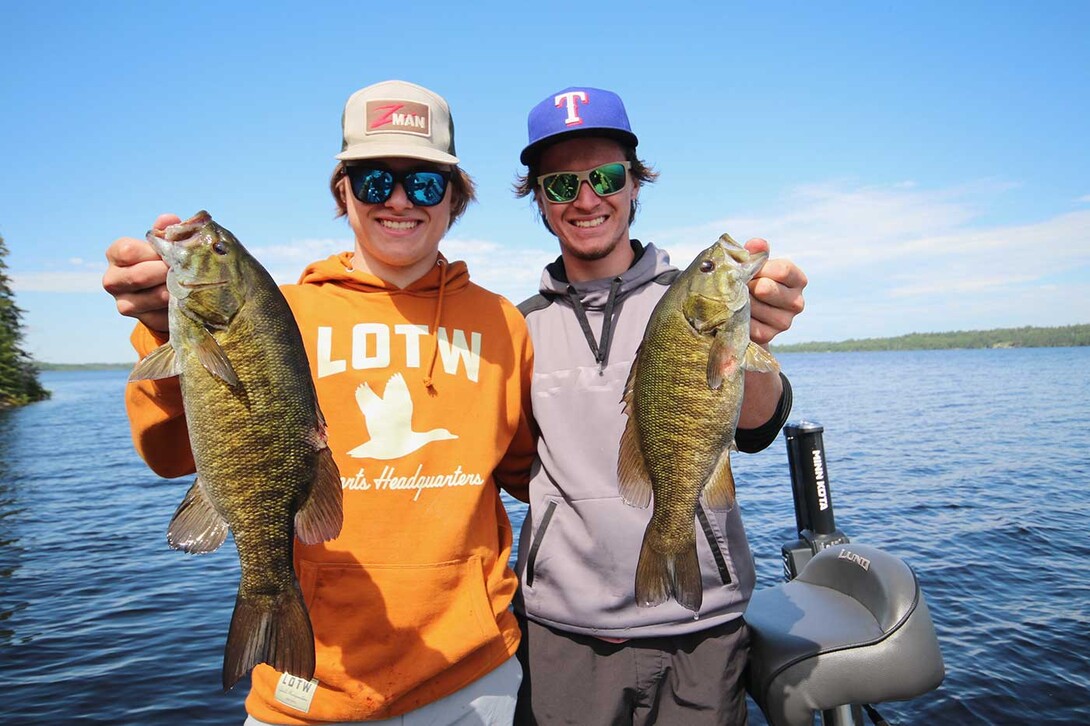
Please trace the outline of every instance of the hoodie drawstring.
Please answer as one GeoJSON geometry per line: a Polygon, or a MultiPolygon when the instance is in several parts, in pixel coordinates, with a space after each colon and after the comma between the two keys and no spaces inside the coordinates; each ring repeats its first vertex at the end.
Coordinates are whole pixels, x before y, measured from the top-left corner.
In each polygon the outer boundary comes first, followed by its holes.
{"type": "Polygon", "coordinates": [[[621,277],[615,277],[612,281],[604,312],[600,345],[595,339],[578,292],[573,285],[569,285],[567,289],[568,295],[589,346],[599,366],[599,376],[603,375],[608,356],[611,340],[612,317],[617,293],[622,283],[621,277]]]}
{"type": "Polygon", "coordinates": [[[426,388],[434,390],[434,386],[432,381],[432,377],[439,350],[438,337],[438,331],[444,299],[445,288],[447,279],[446,269],[446,263],[444,259],[440,258],[436,262],[440,269],[440,277],[438,295],[435,316],[430,332],[433,343],[431,359],[425,375],[423,381],[426,388]]]}

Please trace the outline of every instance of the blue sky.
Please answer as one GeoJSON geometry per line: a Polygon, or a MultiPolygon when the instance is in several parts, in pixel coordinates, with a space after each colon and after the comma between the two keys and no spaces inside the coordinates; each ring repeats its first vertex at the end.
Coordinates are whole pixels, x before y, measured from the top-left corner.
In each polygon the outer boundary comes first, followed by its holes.
{"type": "Polygon", "coordinates": [[[340,143],[340,115],[345,99],[357,88],[391,77],[418,82],[446,96],[454,112],[459,157],[479,185],[479,200],[442,243],[448,257],[468,260],[473,279],[517,302],[535,292],[542,266],[558,254],[528,203],[511,195],[528,110],[545,96],[572,84],[609,88],[624,97],[643,157],[662,174],[644,193],[633,236],[662,245],[682,264],[725,231],[740,240],[761,235],[808,272],[807,309],[780,341],[838,340],[919,332],[1090,323],[1090,2],[866,2],[474,3],[74,2],[4,0],[0,7],[0,230],[9,248],[8,269],[24,319],[28,352],[43,362],[130,362],[129,329],[100,285],[106,246],[118,236],[142,236],[160,211],[188,216],[203,207],[237,235],[281,282],[294,281],[306,262],[352,246],[347,224],[334,218],[327,183],[340,143]]]}

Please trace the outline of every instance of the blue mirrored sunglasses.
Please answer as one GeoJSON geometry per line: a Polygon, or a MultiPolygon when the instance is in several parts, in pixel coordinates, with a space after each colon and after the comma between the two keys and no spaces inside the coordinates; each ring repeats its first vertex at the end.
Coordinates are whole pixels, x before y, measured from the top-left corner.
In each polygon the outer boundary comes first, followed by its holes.
{"type": "Polygon", "coordinates": [[[400,183],[410,201],[415,205],[427,207],[434,206],[443,201],[452,172],[437,170],[416,170],[398,174],[386,169],[361,165],[351,165],[346,168],[354,196],[360,201],[369,204],[378,204],[386,202],[392,194],[395,184],[400,183]]]}

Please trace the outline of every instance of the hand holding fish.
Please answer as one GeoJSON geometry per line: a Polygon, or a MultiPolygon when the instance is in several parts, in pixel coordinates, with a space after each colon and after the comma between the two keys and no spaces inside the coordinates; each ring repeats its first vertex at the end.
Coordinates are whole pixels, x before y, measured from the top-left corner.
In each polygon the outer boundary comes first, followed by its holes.
{"type": "MultiPolygon", "coordinates": [[[[770,258],[749,283],[751,298],[750,339],[760,345],[766,345],[779,334],[789,329],[795,316],[802,312],[805,304],[802,292],[808,282],[806,275],[793,261],[783,258],[770,258]]],[[[752,254],[770,251],[769,243],[761,238],[752,238],[744,246],[752,254]]]]}
{"type": "MultiPolygon", "coordinates": [[[[103,288],[114,298],[120,314],[137,319],[149,328],[160,333],[166,333],[168,329],[168,304],[169,296],[166,285],[168,266],[146,240],[122,236],[106,249],[108,267],[102,279],[103,288]]],[[[181,221],[176,215],[165,214],[159,216],[153,226],[154,230],[162,230],[181,221]]]]}

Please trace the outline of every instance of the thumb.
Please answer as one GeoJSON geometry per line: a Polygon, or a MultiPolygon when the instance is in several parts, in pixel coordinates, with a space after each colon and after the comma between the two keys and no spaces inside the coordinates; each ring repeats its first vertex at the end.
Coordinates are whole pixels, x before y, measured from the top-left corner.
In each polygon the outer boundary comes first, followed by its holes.
{"type": "Polygon", "coordinates": [[[751,238],[744,245],[745,249],[752,254],[763,252],[767,252],[771,249],[769,243],[764,238],[751,238]]]}

